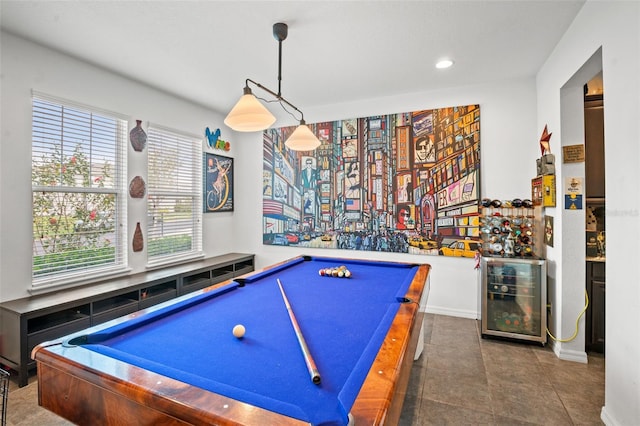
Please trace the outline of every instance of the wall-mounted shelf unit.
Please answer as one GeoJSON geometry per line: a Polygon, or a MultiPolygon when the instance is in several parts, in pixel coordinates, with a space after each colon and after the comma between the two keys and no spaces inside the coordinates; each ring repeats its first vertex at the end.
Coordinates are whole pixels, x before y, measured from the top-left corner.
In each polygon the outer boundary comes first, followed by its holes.
{"type": "Polygon", "coordinates": [[[80,287],[0,303],[0,363],[18,372],[18,386],[26,386],[28,379],[28,370],[36,365],[30,357],[31,350],[38,344],[117,318],[171,299],[245,274],[254,270],[254,254],[232,253],[119,278],[100,281],[80,287]]]}
{"type": "Polygon", "coordinates": [[[140,291],[139,306],[141,309],[149,307],[174,298],[178,296],[178,278],[171,278],[165,282],[161,282],[150,286],[141,288],[140,291]]]}

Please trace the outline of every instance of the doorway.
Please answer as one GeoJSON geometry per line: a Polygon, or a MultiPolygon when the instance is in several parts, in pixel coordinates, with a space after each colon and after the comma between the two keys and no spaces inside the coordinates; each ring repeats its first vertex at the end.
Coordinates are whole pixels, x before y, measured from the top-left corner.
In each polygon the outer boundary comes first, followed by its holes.
{"type": "MultiPolygon", "coordinates": [[[[561,285],[551,288],[549,301],[553,306],[553,316],[550,322],[550,330],[572,330],[575,326],[575,334],[565,340],[554,341],[554,350],[559,358],[584,363],[588,362],[586,346],[587,338],[586,316],[585,311],[590,307],[587,303],[588,291],[586,284],[588,273],[586,265],[586,240],[587,206],[586,157],[587,153],[585,148],[585,158],[577,161],[561,161],[556,182],[564,188],[577,181],[582,183],[581,200],[580,206],[575,209],[572,203],[567,203],[568,192],[563,189],[558,196],[558,204],[554,213],[561,218],[561,232],[559,236],[561,242],[561,285]]],[[[585,86],[602,72],[602,50],[598,49],[575,73],[562,87],[560,93],[560,130],[562,147],[585,146],[585,86]]]]}
{"type": "Polygon", "coordinates": [[[600,72],[585,85],[584,108],[585,146],[585,167],[586,221],[586,290],[590,302],[586,312],[585,333],[585,349],[587,353],[594,352],[604,355],[605,341],[605,305],[606,283],[606,243],[605,214],[606,210],[605,175],[604,106],[604,91],[602,81],[602,72],[600,72]]]}

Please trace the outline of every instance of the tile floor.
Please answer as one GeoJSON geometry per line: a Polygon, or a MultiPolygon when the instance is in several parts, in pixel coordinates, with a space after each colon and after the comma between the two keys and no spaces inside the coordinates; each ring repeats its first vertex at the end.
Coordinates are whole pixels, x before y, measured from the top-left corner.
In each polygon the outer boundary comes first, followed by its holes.
{"type": "Polygon", "coordinates": [[[400,422],[400,426],[454,425],[601,425],[600,412],[604,402],[604,357],[589,354],[588,364],[559,360],[549,347],[480,338],[479,321],[438,315],[427,315],[425,350],[420,359],[414,364],[400,422]]]}
{"type": "MultiPolygon", "coordinates": [[[[480,338],[478,322],[474,320],[428,314],[424,353],[414,365],[399,426],[455,425],[601,425],[600,410],[604,403],[604,357],[590,354],[588,365],[559,360],[548,347],[480,338]]],[[[34,376],[27,387],[18,389],[14,381],[10,386],[7,420],[7,426],[33,426],[38,425],[57,426],[70,425],[65,420],[37,406],[37,384],[34,376]]]]}

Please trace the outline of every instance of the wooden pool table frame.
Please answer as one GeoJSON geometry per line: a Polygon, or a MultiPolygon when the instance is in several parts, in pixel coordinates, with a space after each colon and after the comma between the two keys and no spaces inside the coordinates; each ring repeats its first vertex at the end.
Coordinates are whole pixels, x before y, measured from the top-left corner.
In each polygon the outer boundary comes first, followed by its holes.
{"type": "MultiPolygon", "coordinates": [[[[63,338],[38,345],[31,354],[37,363],[39,405],[77,424],[106,425],[124,424],[153,425],[183,425],[187,424],[230,425],[305,425],[305,422],[188,385],[179,381],[85,350],[66,351],[62,344],[63,338]]],[[[356,425],[396,425],[400,416],[411,369],[414,358],[422,332],[424,313],[417,302],[401,304],[375,360],[368,373],[351,410],[356,425]]],[[[405,297],[425,305],[430,265],[424,264],[419,267],[405,297]]],[[[105,328],[117,322],[125,321],[149,310],[144,310],[82,332],[105,328]]],[[[250,276],[285,263],[281,262],[245,276],[250,276]]],[[[232,280],[212,286],[217,287],[227,284],[232,280]]]]}

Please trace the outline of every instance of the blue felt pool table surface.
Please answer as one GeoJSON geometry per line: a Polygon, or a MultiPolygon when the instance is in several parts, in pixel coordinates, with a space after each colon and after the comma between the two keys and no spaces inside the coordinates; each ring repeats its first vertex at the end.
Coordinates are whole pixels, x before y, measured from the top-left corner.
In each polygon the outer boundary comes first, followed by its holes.
{"type": "Polygon", "coordinates": [[[347,425],[349,412],[376,357],[401,304],[419,301],[405,299],[419,267],[415,264],[312,257],[305,256],[293,259],[262,271],[174,302],[165,304],[133,318],[68,340],[64,346],[70,347],[74,345],[202,389],[313,424],[334,425],[347,425]],[[312,382],[277,281],[281,283],[321,377],[319,385],[312,382]],[[352,273],[350,278],[327,277],[320,275],[319,270],[342,265],[352,273]],[[238,324],[244,325],[246,332],[243,338],[235,338],[231,330],[238,324]]]}

